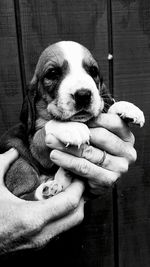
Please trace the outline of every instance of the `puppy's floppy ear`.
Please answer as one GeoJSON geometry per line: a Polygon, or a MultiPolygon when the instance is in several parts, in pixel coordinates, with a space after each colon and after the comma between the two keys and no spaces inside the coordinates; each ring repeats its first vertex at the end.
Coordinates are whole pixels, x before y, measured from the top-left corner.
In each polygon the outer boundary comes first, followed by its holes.
{"type": "Polygon", "coordinates": [[[106,112],[106,114],[108,110],[111,105],[114,104],[115,100],[114,99],[111,95],[109,91],[103,81],[103,79],[104,78],[100,77],[100,94],[104,101],[104,107],[103,112],[106,112]]]}
{"type": "Polygon", "coordinates": [[[20,117],[21,122],[24,124],[27,130],[27,134],[32,134],[34,132],[35,126],[36,115],[35,110],[36,97],[37,97],[38,84],[37,80],[34,79],[33,81],[33,78],[28,88],[27,89],[26,94],[23,101],[20,117]]]}

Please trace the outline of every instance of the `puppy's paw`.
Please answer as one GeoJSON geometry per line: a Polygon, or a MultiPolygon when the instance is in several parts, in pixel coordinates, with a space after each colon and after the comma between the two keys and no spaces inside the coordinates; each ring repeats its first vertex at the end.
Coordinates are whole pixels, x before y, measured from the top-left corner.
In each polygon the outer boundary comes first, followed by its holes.
{"type": "Polygon", "coordinates": [[[43,183],[36,189],[35,194],[35,198],[36,200],[40,200],[47,199],[59,193],[63,190],[63,186],[60,184],[58,184],[58,182],[54,180],[48,180],[48,181],[43,183]]]}
{"type": "Polygon", "coordinates": [[[144,114],[138,107],[133,104],[129,102],[124,101],[120,101],[115,103],[109,108],[108,113],[118,114],[121,118],[138,125],[140,125],[140,127],[144,127],[143,126],[145,122],[145,119],[144,114]]]}
{"type": "Polygon", "coordinates": [[[70,145],[72,145],[80,147],[82,144],[89,143],[90,139],[90,132],[89,128],[85,124],[77,122],[60,122],[52,120],[45,125],[46,135],[51,134],[55,136],[56,138],[67,146],[70,145]]]}

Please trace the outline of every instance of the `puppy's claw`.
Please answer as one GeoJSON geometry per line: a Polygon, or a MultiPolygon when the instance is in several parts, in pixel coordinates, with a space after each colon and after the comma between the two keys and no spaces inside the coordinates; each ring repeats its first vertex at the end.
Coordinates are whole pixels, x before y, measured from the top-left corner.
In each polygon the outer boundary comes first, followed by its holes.
{"type": "Polygon", "coordinates": [[[66,148],[69,147],[70,143],[68,142],[65,146],[66,148]]]}
{"type": "Polygon", "coordinates": [[[81,145],[82,144],[78,144],[78,149],[80,149],[81,145]]]}
{"type": "Polygon", "coordinates": [[[126,118],[125,113],[124,113],[120,114],[120,116],[121,118],[125,118],[125,116],[126,118]]]}

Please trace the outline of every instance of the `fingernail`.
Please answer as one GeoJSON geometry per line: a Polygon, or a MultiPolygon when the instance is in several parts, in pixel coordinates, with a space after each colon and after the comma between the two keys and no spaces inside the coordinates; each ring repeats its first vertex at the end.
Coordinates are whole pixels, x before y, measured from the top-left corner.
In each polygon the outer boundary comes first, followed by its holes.
{"type": "Polygon", "coordinates": [[[4,153],[11,153],[18,150],[14,149],[16,148],[11,148],[4,153]]]}
{"type": "Polygon", "coordinates": [[[55,150],[53,150],[50,154],[50,158],[53,160],[57,160],[59,156],[59,151],[55,150]]]}
{"type": "Polygon", "coordinates": [[[14,148],[9,149],[6,153],[16,153],[16,155],[18,155],[18,151],[14,148]]]}
{"type": "Polygon", "coordinates": [[[14,148],[9,149],[10,152],[13,152],[17,150],[14,148]]]}
{"type": "Polygon", "coordinates": [[[50,134],[45,137],[45,142],[49,144],[51,144],[53,140],[54,137],[50,134]]]}
{"type": "Polygon", "coordinates": [[[8,156],[12,154],[13,158],[15,155],[18,156],[18,152],[15,148],[11,148],[5,152],[4,155],[8,155],[8,156]]]}

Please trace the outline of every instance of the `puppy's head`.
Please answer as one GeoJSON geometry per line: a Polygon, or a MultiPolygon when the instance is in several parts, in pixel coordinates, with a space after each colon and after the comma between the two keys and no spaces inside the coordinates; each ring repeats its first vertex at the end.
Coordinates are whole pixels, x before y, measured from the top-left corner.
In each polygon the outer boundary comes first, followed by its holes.
{"type": "Polygon", "coordinates": [[[63,41],[52,45],[45,49],[39,58],[31,84],[31,92],[36,91],[37,98],[36,99],[36,109],[37,119],[42,119],[47,121],[53,118],[59,120],[68,120],[85,122],[94,117],[97,117],[104,108],[104,102],[103,93],[105,88],[101,76],[97,62],[86,48],[76,42],[68,41],[63,41]]]}

